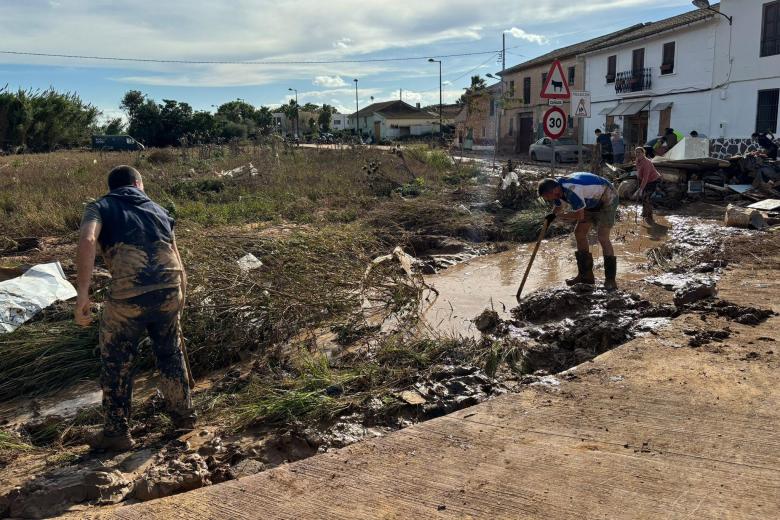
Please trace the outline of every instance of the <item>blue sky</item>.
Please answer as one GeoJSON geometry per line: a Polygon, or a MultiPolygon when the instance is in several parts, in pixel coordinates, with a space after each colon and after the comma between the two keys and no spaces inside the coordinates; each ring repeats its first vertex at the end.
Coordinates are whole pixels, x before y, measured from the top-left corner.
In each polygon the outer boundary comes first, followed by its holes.
{"type": "MultiPolygon", "coordinates": [[[[560,47],[640,22],[654,21],[694,9],[689,0],[480,0],[397,0],[391,3],[368,0],[222,0],[157,0],[0,0],[0,51],[12,51],[170,60],[213,61],[321,61],[433,56],[496,51],[501,48],[501,32],[507,32],[507,67],[560,47]]],[[[251,65],[225,64],[164,64],[87,60],[0,54],[0,87],[75,91],[85,100],[100,108],[106,117],[120,115],[118,104],[125,91],[137,88],[157,100],[172,99],[188,102],[196,109],[213,110],[213,106],[239,97],[255,105],[277,106],[290,97],[289,87],[298,89],[299,102],[328,103],[348,112],[355,109],[354,77],[359,79],[359,104],[397,98],[402,88],[405,102],[438,103],[438,66],[423,59],[385,62],[251,65]]],[[[444,102],[451,102],[458,98],[471,76],[501,70],[495,53],[443,58],[444,102]]]]}

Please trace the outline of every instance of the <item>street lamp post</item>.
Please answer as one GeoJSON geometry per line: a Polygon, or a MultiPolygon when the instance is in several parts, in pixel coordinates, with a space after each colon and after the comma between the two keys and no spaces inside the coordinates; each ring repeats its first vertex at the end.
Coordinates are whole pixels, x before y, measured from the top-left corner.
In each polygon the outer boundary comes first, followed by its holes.
{"type": "Polygon", "coordinates": [[[428,61],[432,63],[439,63],[439,115],[440,129],[439,127],[440,140],[443,139],[443,129],[442,106],[442,61],[429,58],[428,61]]]}
{"type": "Polygon", "coordinates": [[[356,135],[359,139],[359,115],[358,92],[358,80],[356,77],[354,80],[355,86],[356,104],[355,123],[355,127],[356,135]]]}
{"type": "Polygon", "coordinates": [[[288,88],[289,91],[294,91],[295,93],[296,114],[295,129],[295,136],[298,137],[300,132],[299,129],[299,116],[300,116],[299,112],[300,112],[298,104],[298,93],[297,89],[292,88],[288,88]]]}

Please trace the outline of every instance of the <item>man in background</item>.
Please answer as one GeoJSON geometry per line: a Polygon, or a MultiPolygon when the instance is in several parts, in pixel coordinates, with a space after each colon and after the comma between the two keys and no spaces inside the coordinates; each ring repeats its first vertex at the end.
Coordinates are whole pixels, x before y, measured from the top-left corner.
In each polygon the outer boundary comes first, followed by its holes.
{"type": "Polygon", "coordinates": [[[595,130],[596,139],[596,143],[600,145],[602,161],[612,165],[613,162],[613,155],[612,142],[610,136],[601,132],[600,128],[595,130]]]}

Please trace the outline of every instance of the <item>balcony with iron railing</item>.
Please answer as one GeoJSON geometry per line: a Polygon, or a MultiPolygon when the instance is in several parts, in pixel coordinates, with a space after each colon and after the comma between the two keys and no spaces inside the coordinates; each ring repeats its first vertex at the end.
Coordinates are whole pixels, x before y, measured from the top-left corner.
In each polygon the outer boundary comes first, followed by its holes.
{"type": "Polygon", "coordinates": [[[642,68],[621,72],[616,75],[614,84],[616,93],[621,94],[650,90],[651,86],[651,68],[642,68]]]}

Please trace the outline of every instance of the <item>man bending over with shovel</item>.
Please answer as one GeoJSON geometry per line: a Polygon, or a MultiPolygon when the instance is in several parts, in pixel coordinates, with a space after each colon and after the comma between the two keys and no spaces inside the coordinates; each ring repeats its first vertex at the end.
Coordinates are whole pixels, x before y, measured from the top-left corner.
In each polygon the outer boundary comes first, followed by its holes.
{"type": "Polygon", "coordinates": [[[617,289],[616,278],[616,259],[609,235],[615,223],[619,197],[613,185],[606,179],[591,173],[580,172],[556,179],[544,179],[538,183],[538,194],[548,202],[552,202],[555,206],[551,219],[558,215],[564,220],[577,222],[575,229],[577,249],[575,255],[579,274],[574,278],[565,280],[568,285],[595,283],[593,268],[593,258],[589,250],[587,235],[593,225],[597,227],[597,234],[604,256],[605,282],[604,287],[611,291],[617,289]],[[563,212],[563,201],[571,206],[572,212],[563,212]]]}
{"type": "Polygon", "coordinates": [[[192,406],[189,383],[189,373],[180,333],[179,318],[186,288],[186,277],[173,232],[174,221],[165,210],[147,197],[139,171],[129,166],[118,166],[108,174],[109,194],[86,207],[81,227],[77,256],[77,296],[75,322],[86,327],[91,321],[89,291],[97,245],[99,246],[112,278],[100,321],[99,336],[101,363],[101,382],[105,420],[104,430],[89,442],[96,448],[114,451],[129,449],[134,445],[129,431],[135,359],[138,354],[138,345],[142,335],[148,333],[161,376],[160,385],[175,426],[181,429],[193,429],[196,417],[192,406]]]}

